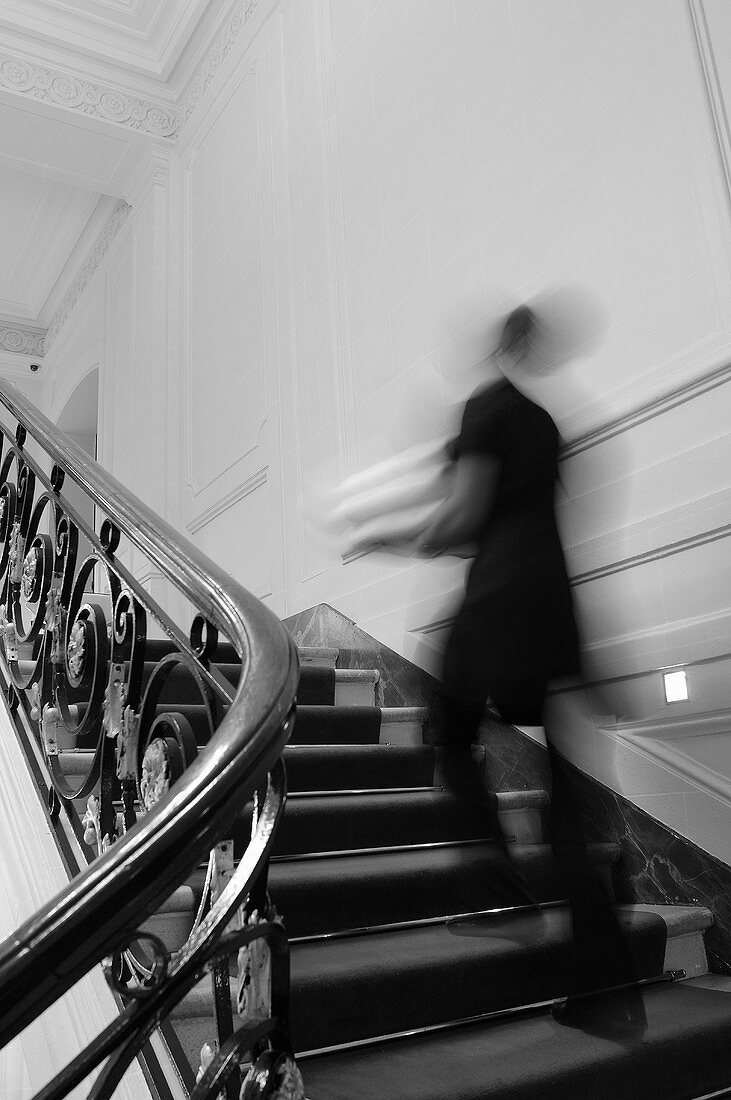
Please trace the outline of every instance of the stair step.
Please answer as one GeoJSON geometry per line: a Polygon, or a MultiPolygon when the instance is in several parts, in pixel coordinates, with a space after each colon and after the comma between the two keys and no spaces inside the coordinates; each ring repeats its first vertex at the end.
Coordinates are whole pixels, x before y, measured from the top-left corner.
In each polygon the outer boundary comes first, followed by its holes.
{"type": "MultiPolygon", "coordinates": [[[[298,703],[302,705],[347,706],[374,706],[376,702],[375,696],[379,675],[375,669],[342,669],[314,663],[301,664],[297,696],[298,703]]],[[[169,671],[165,681],[160,701],[171,707],[187,704],[201,705],[201,695],[197,682],[184,665],[169,671]]],[[[242,664],[238,663],[216,663],[216,669],[234,689],[238,685],[242,664]]],[[[146,662],[142,681],[143,691],[156,667],[155,662],[146,662]]]]}
{"type": "Polygon", "coordinates": [[[533,846],[514,845],[508,865],[499,845],[490,841],[479,844],[335,856],[319,860],[306,859],[272,863],[268,882],[271,896],[291,937],[327,933],[393,922],[401,922],[525,903],[524,891],[513,881],[513,866],[528,878],[532,894],[541,902],[561,898],[561,890],[547,860],[540,858],[533,846]]]}
{"type": "Polygon", "coordinates": [[[434,750],[431,746],[400,747],[377,744],[365,745],[290,745],[285,750],[284,756],[289,791],[352,789],[356,787],[384,787],[423,786],[432,784],[434,773],[434,750]]]}
{"type": "MultiPolygon", "coordinates": [[[[494,841],[325,854],[319,858],[310,854],[272,860],[269,873],[269,890],[290,937],[330,933],[375,924],[408,921],[480,909],[524,904],[524,896],[509,870],[506,874],[494,841]],[[345,885],[354,891],[352,897],[346,894],[345,885]]],[[[170,947],[178,944],[179,930],[186,925],[190,928],[203,891],[207,868],[201,866],[170,896],[152,920],[156,920],[157,935],[170,947]]],[[[509,847],[510,863],[524,877],[534,897],[541,901],[555,900],[561,895],[547,845],[519,844],[509,847]]],[[[612,864],[617,860],[620,848],[614,843],[590,845],[591,857],[600,877],[608,884],[612,864]]]]}
{"type": "MultiPolygon", "coordinates": [[[[297,1050],[309,1050],[339,1042],[355,1041],[408,1027],[417,1028],[467,1016],[564,995],[568,990],[573,951],[570,914],[567,909],[549,909],[536,913],[519,913],[448,925],[428,926],[355,938],[304,943],[293,948],[291,958],[291,1038],[297,1050]],[[435,996],[434,976],[439,973],[439,988],[435,996]]],[[[666,929],[661,919],[650,914],[622,914],[621,919],[640,979],[662,973],[666,929]]],[[[602,977],[598,959],[594,977],[598,984],[614,984],[602,977]]]]}
{"type": "Polygon", "coordinates": [[[483,839],[492,835],[488,815],[477,808],[468,810],[451,794],[438,790],[415,790],[403,793],[377,792],[347,795],[335,792],[300,800],[290,800],[277,833],[274,850],[277,855],[401,845],[421,844],[457,840],[483,839]]]}
{"type": "Polygon", "coordinates": [[[300,672],[297,695],[297,705],[362,706],[374,706],[376,702],[376,686],[379,676],[377,670],[332,668],[311,664],[300,665],[300,672]]]}
{"type": "Polygon", "coordinates": [[[688,981],[648,987],[642,992],[648,1027],[640,1042],[614,1041],[560,1025],[545,1010],[518,1017],[468,1024],[455,1029],[405,1038],[349,1051],[303,1059],[300,1064],[308,1100],[372,1100],[375,1096],[395,1100],[542,1100],[564,1100],[568,1097],[614,1100],[621,1097],[649,1100],[678,1100],[698,1096],[699,1067],[703,1066],[703,1091],[706,1096],[729,1085],[731,1070],[727,1037],[731,1032],[731,996],[688,981]]]}
{"type": "Polygon", "coordinates": [[[355,706],[341,707],[305,705],[297,707],[294,730],[291,740],[293,744],[383,744],[418,747],[423,744],[422,728],[427,718],[427,708],[412,707],[406,708],[382,708],[374,706],[355,706]]]}
{"type": "MultiPolygon", "coordinates": [[[[552,972],[558,971],[557,988],[565,981],[565,968],[560,966],[560,958],[565,956],[569,923],[568,913],[564,908],[545,910],[538,914],[527,911],[510,915],[498,914],[479,921],[463,921],[446,928],[442,924],[440,932],[434,928],[386,932],[375,932],[372,936],[356,937],[349,942],[359,941],[360,946],[357,950],[357,969],[368,968],[368,959],[379,958],[379,951],[367,947],[367,940],[378,946],[384,938],[395,934],[407,938],[413,930],[422,934],[421,942],[439,943],[438,937],[448,935],[457,938],[492,941],[491,949],[502,955],[503,950],[520,950],[519,943],[529,940],[529,948],[536,954],[524,964],[530,968],[544,969],[541,977],[537,972],[529,979],[536,985],[539,981],[545,983],[552,972]]],[[[684,930],[695,928],[698,935],[709,919],[708,911],[700,907],[644,906],[617,906],[617,910],[626,928],[639,939],[652,940],[654,957],[652,964],[657,967],[663,955],[662,944],[664,936],[658,922],[666,929],[667,941],[664,960],[659,967],[660,971],[670,969],[667,964],[668,954],[672,952],[675,939],[683,940],[684,930]]],[[[210,977],[200,982],[174,1013],[176,1030],[191,1058],[191,1065],[197,1059],[200,1045],[212,1036],[212,1003],[210,977]]],[[[320,975],[314,947],[325,948],[321,940],[319,944],[293,943],[292,948],[293,956],[309,948],[311,954],[300,956],[307,961],[299,970],[307,969],[320,975]]],[[[357,1075],[363,1057],[368,1058],[367,1052],[354,1049],[342,1054],[329,1055],[327,1059],[316,1059],[317,1064],[328,1065],[332,1057],[336,1063],[341,1059],[352,1060],[357,1075]]],[[[718,992],[723,992],[731,1004],[731,983],[727,979],[722,986],[717,985],[724,980],[713,976],[697,980],[701,983],[715,982],[708,987],[718,992]]],[[[311,1084],[309,1068],[312,1064],[308,1054],[301,1064],[307,1087],[307,1095],[314,1100],[316,1094],[309,1089],[311,1084]]],[[[490,969],[490,980],[482,983],[488,998],[495,996],[495,982],[490,969]]],[[[499,963],[499,972],[509,980],[514,973],[507,961],[499,963]]],[[[411,965],[420,958],[420,949],[402,952],[411,965]]],[[[463,985],[475,997],[472,972],[463,985]]],[[[348,1019],[351,1009],[347,1003],[343,1009],[343,1018],[348,1019]]],[[[676,951],[681,968],[689,961],[676,951]]],[[[379,1048],[387,1053],[393,1047],[381,1044],[379,1048]]],[[[305,990],[304,1005],[309,1004],[309,991],[305,990]]],[[[324,969],[323,980],[333,979],[324,969]]],[[[554,999],[558,994],[552,992],[546,999],[554,999]]],[[[526,1003],[523,986],[520,998],[526,1003]]],[[[436,999],[443,998],[441,986],[436,999]]],[[[458,1018],[463,1020],[465,1013],[460,1011],[458,1018]]],[[[389,1091],[382,1095],[400,1095],[389,1091]]],[[[235,974],[235,965],[232,959],[232,973],[235,974]]],[[[395,1079],[394,1088],[401,1084],[395,1079]]],[[[323,1096],[337,1095],[323,1092],[323,1096]]],[[[339,1038],[334,1045],[341,1044],[339,1038]]],[[[450,1097],[459,1093],[448,1093],[450,1097]]],[[[433,992],[429,999],[435,999],[433,992]]],[[[350,1098],[351,1092],[344,1093],[350,1098]]],[[[460,1005],[462,1000],[460,988],[460,1005]]]]}
{"type": "MultiPolygon", "coordinates": [[[[418,927],[358,937],[294,944],[291,953],[291,1038],[297,1051],[311,1051],[334,1044],[353,1042],[399,1031],[445,1023],[453,1019],[562,996],[567,990],[572,955],[571,920],[568,909],[560,908],[418,927]],[[438,989],[433,981],[439,975],[438,989]]],[[[640,978],[661,974],[666,932],[662,920],[651,914],[623,914],[621,920],[640,978]]],[[[205,1017],[211,1010],[210,981],[198,984],[174,1015],[185,1017],[205,1017]]]]}

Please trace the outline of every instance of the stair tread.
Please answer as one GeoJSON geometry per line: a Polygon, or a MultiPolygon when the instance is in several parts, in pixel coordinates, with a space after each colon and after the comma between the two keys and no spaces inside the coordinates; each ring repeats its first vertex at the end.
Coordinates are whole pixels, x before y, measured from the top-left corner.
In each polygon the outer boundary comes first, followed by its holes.
{"type": "Polygon", "coordinates": [[[544,902],[562,897],[559,879],[548,870],[538,875],[534,873],[540,857],[527,845],[512,855],[508,867],[499,845],[492,842],[399,852],[395,851],[275,862],[270,866],[269,885],[271,897],[283,917],[290,936],[311,935],[397,922],[441,917],[462,912],[523,904],[524,890],[515,879],[514,870],[532,871],[529,885],[534,896],[544,902]]]}
{"type": "MultiPolygon", "coordinates": [[[[495,958],[513,954],[516,950],[538,952],[557,945],[571,945],[571,921],[569,907],[562,906],[543,910],[515,912],[380,932],[365,935],[297,943],[292,947],[292,978],[295,983],[337,974],[341,980],[356,972],[358,980],[364,980],[365,973],[391,975],[395,981],[404,981],[403,973],[394,973],[394,955],[398,955],[406,969],[430,969],[450,958],[450,967],[458,961],[486,957],[495,958]]],[[[657,926],[663,919],[652,913],[619,911],[621,925],[631,933],[644,927],[657,926]]]]}
{"type": "MultiPolygon", "coordinates": [[[[292,1038],[297,1050],[315,1049],[339,1041],[354,1041],[403,1029],[434,1025],[454,1018],[503,1009],[522,1003],[565,996],[572,954],[571,917],[566,907],[455,922],[377,932],[368,935],[292,944],[290,1017],[292,1038]],[[434,996],[434,975],[440,973],[439,996],[434,996]],[[516,991],[515,970],[521,975],[520,994],[516,991]]],[[[642,945],[642,954],[637,953],[637,977],[648,977],[661,973],[664,947],[663,922],[649,914],[625,914],[621,922],[631,944],[642,945]]],[[[198,984],[175,1013],[189,1018],[211,1014],[212,1005],[210,978],[198,984]]]]}
{"type": "Polygon", "coordinates": [[[615,1100],[620,1096],[633,1096],[648,1100],[677,1100],[698,1095],[698,1065],[704,1065],[703,1088],[707,1092],[726,1086],[731,1078],[731,1055],[727,1037],[731,1030],[731,996],[698,987],[691,981],[648,988],[642,993],[649,1026],[641,1042],[632,1044],[617,1042],[559,1025],[547,1012],[464,1026],[458,1029],[420,1035],[345,1052],[303,1059],[300,1063],[309,1100],[371,1100],[378,1095],[394,1100],[551,1100],[564,1100],[568,1096],[591,1096],[593,1100],[615,1100]],[[693,1058],[689,1058],[689,1041],[693,1041],[693,1058]]]}
{"type": "Polygon", "coordinates": [[[494,834],[497,827],[489,815],[476,806],[468,809],[451,793],[439,789],[404,793],[383,790],[347,795],[331,792],[289,801],[275,840],[275,854],[299,854],[305,852],[394,846],[453,840],[483,839],[494,834]]]}
{"type": "Polygon", "coordinates": [[[343,786],[367,785],[390,786],[421,785],[434,780],[434,749],[430,746],[395,746],[375,743],[371,744],[330,746],[313,744],[287,745],[284,755],[289,790],[339,789],[343,786]]]}

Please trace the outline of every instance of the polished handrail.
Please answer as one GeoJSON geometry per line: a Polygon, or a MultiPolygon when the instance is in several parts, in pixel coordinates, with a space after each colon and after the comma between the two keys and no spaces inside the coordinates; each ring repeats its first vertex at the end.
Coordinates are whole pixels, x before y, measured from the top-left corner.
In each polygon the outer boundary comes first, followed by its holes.
{"type": "MultiPolygon", "coordinates": [[[[243,801],[261,785],[279,757],[288,737],[298,673],[295,645],[278,619],[262,604],[70,440],[13,385],[0,384],[0,401],[59,467],[78,485],[128,540],[144,552],[214,628],[222,630],[242,657],[242,675],[234,699],[210,743],[180,778],[167,797],[0,946],[0,987],[14,992],[0,1007],[0,1047],[8,1042],[95,965],[134,932],[230,828],[243,801]]],[[[24,446],[24,432],[19,433],[18,447],[24,446]]]]}

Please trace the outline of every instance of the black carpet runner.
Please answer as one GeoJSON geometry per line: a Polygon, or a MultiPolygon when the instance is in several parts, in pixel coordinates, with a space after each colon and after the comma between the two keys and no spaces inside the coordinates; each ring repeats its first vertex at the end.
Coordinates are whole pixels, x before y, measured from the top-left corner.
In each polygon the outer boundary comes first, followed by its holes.
{"type": "MultiPolygon", "coordinates": [[[[397,747],[380,743],[380,708],[335,706],[335,672],[307,665],[302,668],[294,735],[284,754],[290,793],[270,869],[269,889],[291,937],[291,1037],[300,1059],[308,1100],[500,1100],[691,1097],[696,1067],[703,1067],[703,1084],[730,1079],[731,1001],[705,990],[665,984],[645,993],[648,1027],[644,1035],[608,1037],[561,1025],[544,1010],[494,1021],[448,1026],[470,1017],[562,997],[569,991],[575,960],[570,914],[564,906],[469,917],[484,910],[524,905],[526,880],[537,902],[556,902],[564,895],[547,845],[510,845],[510,860],[490,818],[434,784],[434,752],[429,746],[397,747]],[[383,1037],[410,1030],[447,1026],[445,1030],[385,1041],[383,1037]],[[319,1050],[372,1040],[376,1043],[322,1054],[319,1050]]],[[[662,973],[666,926],[657,916],[632,914],[621,917],[622,930],[637,978],[652,978],[662,973]]],[[[208,987],[198,986],[177,1013],[178,1032],[194,1066],[201,1041],[211,1036],[211,999],[208,987]]],[[[199,729],[198,705],[180,676],[181,707],[199,729]]],[[[597,860],[614,858],[614,847],[595,846],[597,860]]],[[[226,676],[234,684],[239,672],[227,653],[226,676]]],[[[244,813],[238,845],[245,845],[249,827],[244,813]]],[[[195,898],[202,888],[202,872],[190,882],[195,898]]],[[[595,985],[604,981],[596,963],[595,985]]]]}

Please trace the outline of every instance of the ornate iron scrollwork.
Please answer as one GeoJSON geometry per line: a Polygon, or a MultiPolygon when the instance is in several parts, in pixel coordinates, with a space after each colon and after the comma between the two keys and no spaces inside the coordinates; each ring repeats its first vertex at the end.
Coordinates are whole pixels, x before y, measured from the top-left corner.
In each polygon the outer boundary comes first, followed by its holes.
{"type": "MultiPolygon", "coordinates": [[[[98,532],[84,522],[61,492],[67,475],[68,440],[50,451],[53,463],[50,478],[25,450],[26,426],[20,422],[14,438],[0,435],[0,657],[0,670],[15,707],[35,731],[50,777],[49,806],[54,819],[76,800],[87,800],[78,831],[102,867],[120,865],[127,875],[133,866],[145,900],[139,924],[150,914],[160,878],[174,888],[168,858],[154,873],[141,872],[144,854],[135,837],[152,814],[167,838],[175,830],[166,817],[167,795],[215,734],[237,693],[212,665],[223,624],[242,652],[242,685],[251,667],[250,632],[266,635],[265,616],[247,595],[232,618],[229,599],[217,610],[215,600],[225,583],[211,580],[188,632],[177,626],[137,581],[117,553],[123,537],[133,541],[156,522],[139,523],[144,504],[127,505],[99,472],[94,501],[103,518],[98,532]],[[195,705],[176,709],[170,701],[181,682],[195,705]],[[83,558],[79,553],[81,532],[92,549],[83,558]],[[155,642],[148,637],[148,621],[155,622],[155,642]]],[[[296,1100],[304,1096],[286,1037],[288,946],[284,929],[265,898],[266,864],[275,826],[284,802],[283,769],[278,764],[255,811],[251,845],[236,867],[228,834],[206,826],[211,854],[204,893],[188,941],[172,955],[153,934],[131,928],[127,904],[120,905],[119,932],[104,965],[108,981],[127,1004],[122,1014],[44,1090],[44,1095],[59,1100],[106,1060],[92,1091],[96,1100],[110,1096],[125,1070],[159,1022],[207,971],[220,976],[222,995],[230,1005],[228,957],[240,952],[242,1026],[213,1038],[195,1096],[213,1096],[240,1078],[239,1064],[245,1056],[252,1062],[241,1096],[278,1095],[296,1100]]],[[[291,642],[279,640],[279,681],[287,687],[280,711],[269,704],[256,720],[268,733],[267,751],[251,754],[274,765],[291,726],[296,670],[291,642]]],[[[175,561],[170,533],[158,539],[155,561],[194,603],[202,575],[216,567],[175,561]]],[[[241,780],[213,800],[208,812],[219,830],[232,827],[242,789],[241,780]]],[[[28,423],[42,428],[43,439],[53,439],[55,429],[19,395],[10,399],[0,390],[0,402],[12,410],[21,407],[28,423]]],[[[200,824],[183,840],[179,876],[184,875],[189,858],[200,824]]],[[[90,462],[78,461],[75,479],[86,488],[90,462]]],[[[105,922],[114,920],[115,905],[106,902],[96,910],[105,922]]],[[[64,990],[57,974],[46,1004],[64,990]]],[[[258,772],[249,795],[268,779],[258,772]]],[[[146,532],[137,548],[150,553],[146,532]]],[[[241,738],[245,721],[232,724],[241,738]]]]}

